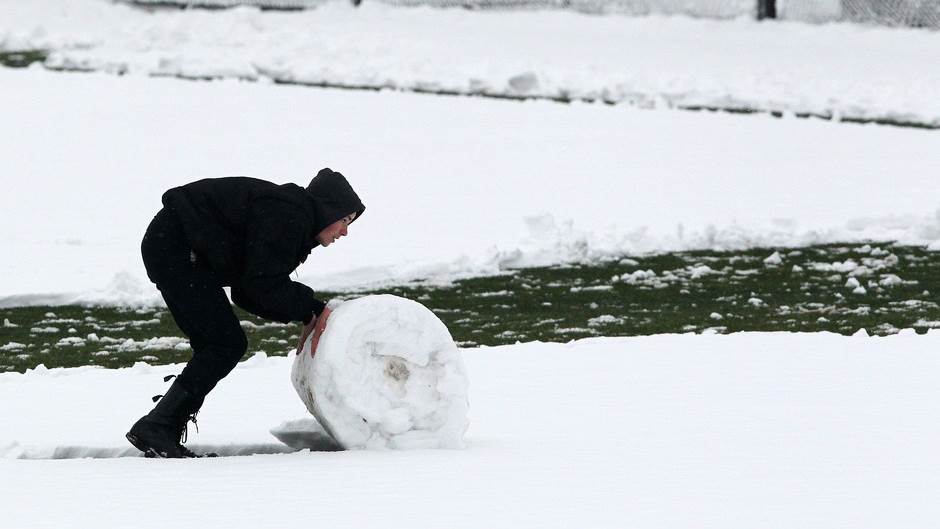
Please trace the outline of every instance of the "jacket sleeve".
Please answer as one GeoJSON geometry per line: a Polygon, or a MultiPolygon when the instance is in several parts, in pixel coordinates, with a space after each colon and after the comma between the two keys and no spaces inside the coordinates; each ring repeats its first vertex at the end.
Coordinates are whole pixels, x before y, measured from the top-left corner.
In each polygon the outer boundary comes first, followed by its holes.
{"type": "Polygon", "coordinates": [[[284,323],[295,321],[307,323],[321,312],[325,304],[315,297],[314,292],[307,286],[290,279],[290,273],[296,268],[305,236],[306,223],[301,221],[297,212],[292,211],[290,205],[276,200],[259,199],[251,206],[246,231],[245,264],[242,280],[232,290],[233,303],[259,316],[284,323]]]}

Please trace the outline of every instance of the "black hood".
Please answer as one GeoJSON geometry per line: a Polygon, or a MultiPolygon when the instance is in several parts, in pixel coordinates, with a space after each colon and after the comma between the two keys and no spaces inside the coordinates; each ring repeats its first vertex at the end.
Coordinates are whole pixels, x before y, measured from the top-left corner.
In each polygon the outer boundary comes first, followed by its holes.
{"type": "Polygon", "coordinates": [[[316,232],[322,231],[326,227],[352,213],[356,213],[355,221],[361,216],[365,208],[359,197],[343,175],[328,168],[324,168],[312,179],[306,190],[315,203],[315,210],[316,232]]]}

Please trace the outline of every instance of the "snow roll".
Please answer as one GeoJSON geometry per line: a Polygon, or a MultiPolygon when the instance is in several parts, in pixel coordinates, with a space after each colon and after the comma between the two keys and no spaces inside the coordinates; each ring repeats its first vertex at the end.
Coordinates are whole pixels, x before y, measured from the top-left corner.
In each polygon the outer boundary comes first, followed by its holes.
{"type": "Polygon", "coordinates": [[[311,338],[293,363],[292,380],[296,390],[308,409],[339,444],[348,449],[368,449],[461,448],[468,423],[468,380],[460,353],[444,323],[421,303],[391,295],[373,295],[345,302],[333,310],[315,353],[311,355],[311,338]]]}

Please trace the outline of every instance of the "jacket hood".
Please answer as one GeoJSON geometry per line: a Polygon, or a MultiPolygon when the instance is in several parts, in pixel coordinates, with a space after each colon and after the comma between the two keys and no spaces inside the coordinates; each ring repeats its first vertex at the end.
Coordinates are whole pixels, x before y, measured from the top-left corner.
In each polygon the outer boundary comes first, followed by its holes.
{"type": "Polygon", "coordinates": [[[355,221],[361,216],[365,208],[359,197],[342,174],[325,167],[314,177],[306,188],[307,194],[311,196],[314,202],[316,232],[318,233],[331,224],[352,213],[356,213],[355,221]]]}

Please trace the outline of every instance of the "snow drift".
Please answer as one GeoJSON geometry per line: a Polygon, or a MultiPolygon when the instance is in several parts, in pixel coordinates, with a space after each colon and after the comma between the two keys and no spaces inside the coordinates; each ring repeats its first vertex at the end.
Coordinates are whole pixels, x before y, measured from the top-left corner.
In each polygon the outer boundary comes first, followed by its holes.
{"type": "Polygon", "coordinates": [[[708,107],[812,114],[840,119],[882,120],[940,126],[940,103],[935,96],[940,80],[934,61],[940,51],[940,34],[921,30],[860,27],[848,24],[818,26],[783,22],[768,24],[742,18],[734,21],[695,20],[685,17],[592,16],[556,11],[475,12],[422,8],[404,9],[366,1],[358,10],[344,2],[331,2],[319,9],[295,13],[277,13],[246,7],[223,11],[171,10],[152,12],[97,0],[36,0],[0,3],[0,50],[50,49],[46,68],[192,78],[231,78],[308,84],[501,96],[600,100],[646,107],[708,107]]]}

